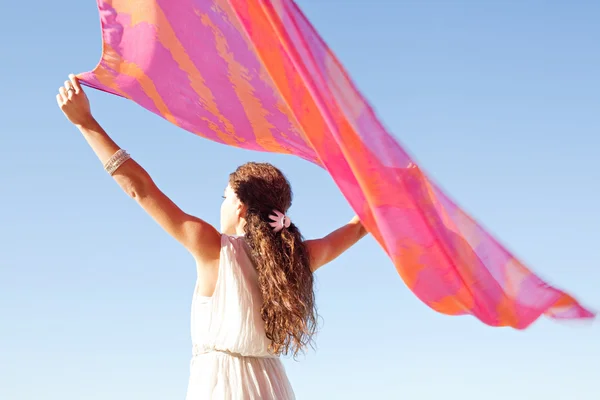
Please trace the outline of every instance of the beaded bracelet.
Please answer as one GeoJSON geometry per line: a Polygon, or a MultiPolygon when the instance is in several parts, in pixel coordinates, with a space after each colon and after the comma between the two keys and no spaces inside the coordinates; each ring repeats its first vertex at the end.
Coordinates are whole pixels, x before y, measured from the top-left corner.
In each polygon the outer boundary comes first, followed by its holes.
{"type": "Polygon", "coordinates": [[[112,176],[123,163],[131,158],[131,157],[124,149],[120,149],[115,152],[113,156],[110,157],[104,165],[104,169],[112,176]]]}

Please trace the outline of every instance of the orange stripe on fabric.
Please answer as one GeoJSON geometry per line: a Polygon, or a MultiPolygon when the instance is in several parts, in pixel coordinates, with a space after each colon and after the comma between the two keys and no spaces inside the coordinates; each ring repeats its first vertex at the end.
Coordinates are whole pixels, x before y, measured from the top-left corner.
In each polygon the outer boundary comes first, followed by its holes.
{"type": "Polygon", "coordinates": [[[133,27],[142,22],[153,24],[156,18],[155,9],[155,3],[149,5],[147,0],[105,0],[105,3],[112,6],[117,12],[127,14],[130,18],[130,27],[133,27]]]}
{"type": "Polygon", "coordinates": [[[264,65],[269,67],[269,73],[272,79],[277,82],[277,89],[284,98],[291,100],[293,93],[289,85],[285,67],[284,56],[282,52],[280,43],[277,37],[274,33],[270,23],[265,17],[260,7],[253,6],[248,3],[248,15],[253,24],[253,28],[258,30],[253,36],[253,43],[260,53],[264,65]]]}
{"type": "MultiPolygon", "coordinates": [[[[225,0],[216,0],[213,9],[222,13],[223,19],[236,29],[246,44],[248,49],[254,53],[256,53],[253,43],[250,40],[229,2],[225,0]]],[[[289,129],[298,136],[302,136],[301,130],[296,125],[290,109],[289,109],[279,93],[277,88],[273,87],[273,81],[270,77],[263,64],[259,60],[260,67],[259,78],[271,88],[276,97],[276,109],[286,116],[287,116],[290,123],[289,129]]],[[[287,133],[283,131],[279,132],[283,137],[287,138],[287,133]]]]}
{"type": "MultiPolygon", "coordinates": [[[[126,98],[130,98],[129,95],[120,89],[115,80],[113,74],[100,64],[93,72],[94,77],[103,85],[111,89],[120,95],[126,98]]],[[[118,71],[119,64],[121,59],[112,48],[106,42],[103,46],[103,54],[102,59],[106,65],[109,65],[113,70],[118,71]]]]}
{"type": "Polygon", "coordinates": [[[565,293],[562,293],[561,297],[553,304],[552,308],[561,308],[573,306],[577,304],[577,301],[571,296],[565,293]]]}
{"type": "Polygon", "coordinates": [[[469,301],[472,297],[467,292],[465,288],[461,287],[456,293],[446,296],[439,300],[435,301],[431,301],[427,303],[430,307],[439,312],[448,315],[461,315],[467,313],[471,313],[473,309],[473,304],[469,301]]]}
{"type": "Polygon", "coordinates": [[[145,74],[142,68],[133,63],[123,61],[120,65],[119,73],[128,76],[135,78],[144,92],[153,102],[161,115],[167,120],[177,126],[179,125],[177,121],[160,95],[152,79],[145,74]]]}
{"type": "Polygon", "coordinates": [[[233,53],[229,49],[227,41],[220,29],[211,21],[209,16],[205,14],[199,14],[202,23],[210,28],[214,34],[216,47],[219,55],[227,64],[229,73],[228,77],[250,123],[257,143],[266,150],[281,153],[289,153],[291,152],[280,144],[275,138],[272,133],[274,126],[266,117],[271,113],[264,108],[261,102],[254,94],[255,90],[248,78],[248,71],[245,67],[235,60],[233,53]]]}
{"type": "MultiPolygon", "coordinates": [[[[144,92],[153,102],[160,115],[170,122],[177,126],[177,121],[158,92],[152,80],[145,73],[142,68],[133,63],[125,61],[119,57],[115,50],[105,43],[104,48],[105,54],[110,61],[111,67],[120,74],[130,77],[136,80],[144,92]]],[[[110,72],[102,69],[101,71],[94,71],[99,80],[111,88],[117,90],[122,93],[118,88],[110,72]]],[[[128,95],[123,94],[126,98],[128,95]]]]}
{"type": "Polygon", "coordinates": [[[224,143],[229,145],[238,146],[239,140],[235,135],[235,130],[233,125],[220,111],[210,88],[206,85],[205,80],[190,58],[185,49],[177,37],[168,19],[160,7],[155,2],[150,8],[147,1],[139,0],[113,0],[113,6],[117,11],[131,15],[132,23],[146,22],[158,27],[157,32],[157,39],[171,54],[174,60],[182,71],[188,75],[191,87],[200,98],[206,110],[216,117],[222,124],[225,129],[224,133],[217,124],[211,121],[204,119],[211,130],[215,132],[224,143]]]}
{"type": "Polygon", "coordinates": [[[503,267],[504,273],[503,291],[505,294],[497,306],[498,322],[501,326],[510,326],[515,327],[519,325],[519,320],[516,311],[514,300],[519,297],[522,285],[526,278],[531,277],[531,272],[521,263],[516,258],[510,258],[503,267]]]}
{"type": "MultiPolygon", "coordinates": [[[[313,144],[307,139],[300,120],[299,110],[293,109],[295,104],[306,104],[306,90],[302,85],[295,71],[288,71],[285,54],[282,50],[280,40],[258,5],[239,0],[234,2],[237,11],[251,25],[251,29],[244,34],[250,38],[251,45],[257,55],[262,66],[259,76],[268,86],[273,88],[277,101],[276,108],[289,119],[291,130],[300,136],[311,148],[313,144]]],[[[284,137],[286,132],[280,132],[284,137]]]]}
{"type": "Polygon", "coordinates": [[[409,241],[400,242],[401,250],[396,254],[389,254],[393,261],[399,274],[408,287],[412,289],[416,285],[420,272],[425,269],[425,265],[420,260],[422,254],[422,250],[418,244],[409,241]],[[397,267],[402,264],[402,269],[397,267]]]}
{"type": "MultiPolygon", "coordinates": [[[[120,74],[131,77],[137,81],[144,92],[153,102],[160,115],[173,124],[178,125],[176,120],[166,104],[158,92],[152,80],[145,73],[142,68],[131,62],[124,61],[112,47],[104,41],[103,46],[103,60],[120,74]]],[[[148,7],[146,2],[139,0],[115,0],[111,1],[106,1],[107,5],[111,5],[118,12],[123,12],[129,15],[131,20],[131,27],[141,22],[146,22],[151,23],[153,19],[153,7],[148,7]]],[[[102,70],[102,72],[98,71],[94,71],[99,80],[102,79],[104,84],[121,93],[108,71],[102,70]]]]}
{"type": "Polygon", "coordinates": [[[98,82],[114,91],[118,94],[126,98],[130,99],[130,96],[121,90],[117,85],[112,74],[112,73],[101,67],[99,67],[93,72],[93,76],[98,80],[98,82]]]}

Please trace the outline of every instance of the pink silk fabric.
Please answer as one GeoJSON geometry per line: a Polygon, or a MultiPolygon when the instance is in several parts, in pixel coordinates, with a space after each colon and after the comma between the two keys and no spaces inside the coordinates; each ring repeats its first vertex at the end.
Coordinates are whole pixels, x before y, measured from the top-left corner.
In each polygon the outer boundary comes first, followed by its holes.
{"type": "Polygon", "coordinates": [[[205,138],[225,144],[259,151],[292,154],[323,167],[332,177],[365,226],[390,257],[402,279],[418,298],[434,310],[449,315],[471,314],[486,324],[524,329],[543,314],[556,319],[591,318],[594,314],[581,306],[574,298],[542,281],[431,182],[396,140],[386,131],[367,102],[358,91],[341,64],[294,2],[288,0],[97,0],[102,25],[103,55],[95,70],[79,75],[85,85],[127,98],[179,127],[205,138]]]}

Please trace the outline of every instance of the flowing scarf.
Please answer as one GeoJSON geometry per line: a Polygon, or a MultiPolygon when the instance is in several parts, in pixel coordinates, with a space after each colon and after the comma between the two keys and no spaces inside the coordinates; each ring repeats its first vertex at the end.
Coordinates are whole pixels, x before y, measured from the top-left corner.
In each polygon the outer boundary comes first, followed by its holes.
{"type": "Polygon", "coordinates": [[[592,318],[593,314],[584,308],[571,296],[549,285],[533,273],[431,182],[402,147],[385,129],[337,59],[293,0],[98,0],[102,31],[103,49],[101,60],[94,70],[80,75],[82,82],[91,87],[127,98],[183,129],[216,142],[252,150],[295,155],[323,167],[331,176],[364,225],[390,257],[402,279],[420,300],[436,311],[449,315],[471,314],[488,325],[524,329],[543,314],[556,319],[592,318]]]}

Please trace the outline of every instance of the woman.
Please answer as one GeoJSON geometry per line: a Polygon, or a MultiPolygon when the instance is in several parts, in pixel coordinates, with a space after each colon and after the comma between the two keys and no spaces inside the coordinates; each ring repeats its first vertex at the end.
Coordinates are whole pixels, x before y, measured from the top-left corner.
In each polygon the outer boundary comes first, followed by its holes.
{"type": "Polygon", "coordinates": [[[183,245],[196,259],[197,281],[192,304],[192,331],[193,353],[187,399],[293,399],[294,395],[278,355],[296,355],[310,344],[315,333],[317,316],[313,288],[313,272],[334,259],[365,235],[366,231],[356,217],[348,224],[321,239],[304,241],[298,229],[285,214],[291,205],[292,193],[289,183],[281,172],[270,164],[250,163],[243,165],[230,175],[221,210],[221,233],[204,221],[183,212],[156,186],[146,171],[111,139],[92,116],[88,99],[75,76],[71,75],[57,95],[58,104],[66,116],[81,132],[108,172],[125,191],[168,233],[183,245]]]}

